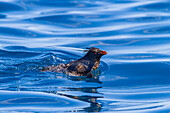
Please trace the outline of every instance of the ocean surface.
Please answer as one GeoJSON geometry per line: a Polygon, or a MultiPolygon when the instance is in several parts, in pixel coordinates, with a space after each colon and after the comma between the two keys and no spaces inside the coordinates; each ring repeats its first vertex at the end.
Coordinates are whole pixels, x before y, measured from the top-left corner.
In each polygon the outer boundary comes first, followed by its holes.
{"type": "Polygon", "coordinates": [[[170,0],[0,0],[0,113],[45,113],[78,112],[82,113],[89,112],[116,113],[166,113],[170,112],[170,0]],[[52,72],[40,72],[44,67],[66,63],[80,58],[86,54],[84,51],[88,47],[96,47],[106,51],[108,54],[102,57],[99,68],[93,72],[95,76],[91,78],[71,76],[60,73],[52,72]]]}

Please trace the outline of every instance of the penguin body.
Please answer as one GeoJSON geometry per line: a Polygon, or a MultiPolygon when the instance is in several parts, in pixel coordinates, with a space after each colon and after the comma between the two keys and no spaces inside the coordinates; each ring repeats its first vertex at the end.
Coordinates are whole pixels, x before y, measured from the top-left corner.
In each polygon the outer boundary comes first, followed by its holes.
{"type": "Polygon", "coordinates": [[[63,73],[76,75],[77,76],[84,76],[91,77],[93,76],[91,72],[93,70],[97,69],[99,67],[100,59],[102,56],[107,54],[107,52],[105,51],[100,50],[99,48],[91,47],[88,51],[86,55],[83,57],[77,60],[70,62],[66,64],[61,64],[57,66],[49,66],[41,71],[45,71],[60,72],[62,72],[63,73]]]}

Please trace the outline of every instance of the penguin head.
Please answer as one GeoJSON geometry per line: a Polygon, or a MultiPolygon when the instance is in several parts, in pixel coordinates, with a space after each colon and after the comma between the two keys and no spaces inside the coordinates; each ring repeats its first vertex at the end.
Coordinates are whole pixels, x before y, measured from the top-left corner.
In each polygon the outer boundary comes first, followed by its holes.
{"type": "Polygon", "coordinates": [[[107,54],[107,52],[99,49],[99,48],[92,47],[90,48],[86,48],[90,50],[87,50],[88,52],[85,56],[89,58],[94,61],[96,60],[100,60],[100,59],[102,56],[107,54]]]}

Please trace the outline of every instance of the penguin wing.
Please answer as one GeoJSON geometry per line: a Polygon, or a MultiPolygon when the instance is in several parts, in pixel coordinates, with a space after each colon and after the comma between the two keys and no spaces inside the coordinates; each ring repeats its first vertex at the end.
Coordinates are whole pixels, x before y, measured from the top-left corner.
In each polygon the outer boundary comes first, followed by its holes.
{"type": "Polygon", "coordinates": [[[74,61],[67,64],[68,68],[66,68],[70,71],[76,71],[78,73],[83,73],[87,72],[87,68],[89,67],[82,62],[78,60],[76,61],[74,61]]]}
{"type": "Polygon", "coordinates": [[[77,68],[77,72],[79,73],[83,73],[87,72],[87,66],[83,64],[79,64],[76,68],[77,68]]]}

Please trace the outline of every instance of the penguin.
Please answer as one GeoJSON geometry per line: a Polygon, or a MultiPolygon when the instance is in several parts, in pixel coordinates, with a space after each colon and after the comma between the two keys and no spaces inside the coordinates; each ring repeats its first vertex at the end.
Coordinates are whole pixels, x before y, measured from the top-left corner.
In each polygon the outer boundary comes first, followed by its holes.
{"type": "Polygon", "coordinates": [[[61,64],[57,66],[49,66],[43,69],[42,71],[47,71],[58,72],[65,73],[70,75],[70,74],[78,76],[87,76],[85,77],[89,78],[93,77],[92,70],[94,70],[98,68],[100,63],[100,60],[102,56],[107,54],[107,52],[99,49],[100,48],[92,47],[90,48],[86,48],[89,49],[85,51],[87,51],[87,54],[81,58],[77,60],[70,62],[66,64],[61,64]]]}

